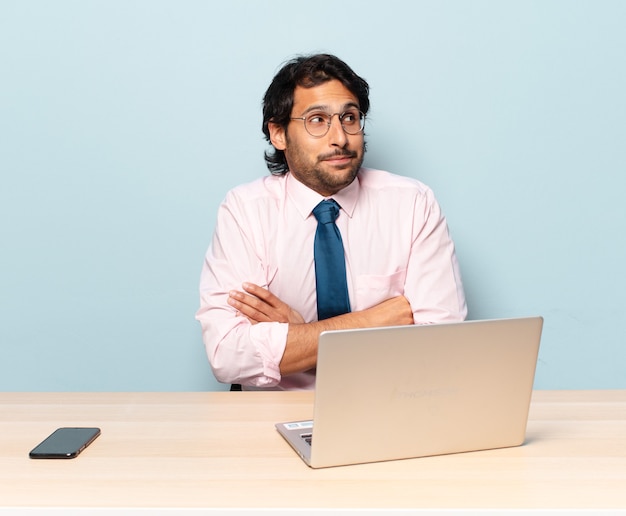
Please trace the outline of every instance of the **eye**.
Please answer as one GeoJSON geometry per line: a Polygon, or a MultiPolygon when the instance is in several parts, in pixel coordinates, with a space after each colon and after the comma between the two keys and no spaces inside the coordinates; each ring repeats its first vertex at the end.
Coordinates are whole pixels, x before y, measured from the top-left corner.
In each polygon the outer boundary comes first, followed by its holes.
{"type": "Polygon", "coordinates": [[[342,124],[346,125],[351,126],[358,124],[359,120],[360,117],[358,112],[354,111],[350,111],[343,113],[341,116],[341,120],[342,124]]]}
{"type": "Polygon", "coordinates": [[[306,121],[309,126],[320,126],[324,125],[328,123],[328,116],[324,114],[316,113],[317,114],[312,114],[308,116],[306,121]]]}

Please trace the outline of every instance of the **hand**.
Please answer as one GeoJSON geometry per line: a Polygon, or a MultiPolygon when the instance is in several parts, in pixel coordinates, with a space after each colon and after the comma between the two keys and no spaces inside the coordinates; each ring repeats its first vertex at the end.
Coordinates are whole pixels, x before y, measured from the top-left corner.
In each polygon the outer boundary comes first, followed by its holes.
{"type": "Polygon", "coordinates": [[[367,323],[362,326],[383,326],[406,325],[410,325],[414,324],[414,319],[411,307],[407,299],[403,296],[398,296],[389,299],[363,312],[367,318],[367,323]]]}
{"type": "Polygon", "coordinates": [[[295,324],[301,324],[305,322],[300,314],[274,295],[268,290],[252,283],[245,283],[242,285],[244,292],[234,290],[229,293],[228,303],[235,308],[243,315],[249,319],[252,324],[263,322],[279,322],[295,324]]]}

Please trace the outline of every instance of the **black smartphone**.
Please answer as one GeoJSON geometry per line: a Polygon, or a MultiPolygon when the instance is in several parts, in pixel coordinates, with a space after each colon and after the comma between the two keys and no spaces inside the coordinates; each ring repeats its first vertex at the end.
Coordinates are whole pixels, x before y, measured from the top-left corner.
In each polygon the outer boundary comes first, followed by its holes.
{"type": "Polygon", "coordinates": [[[63,427],[56,430],[43,441],[30,451],[29,457],[35,459],[43,458],[47,459],[58,458],[62,458],[66,459],[75,458],[81,452],[99,436],[101,432],[99,428],[71,427],[63,427]]]}

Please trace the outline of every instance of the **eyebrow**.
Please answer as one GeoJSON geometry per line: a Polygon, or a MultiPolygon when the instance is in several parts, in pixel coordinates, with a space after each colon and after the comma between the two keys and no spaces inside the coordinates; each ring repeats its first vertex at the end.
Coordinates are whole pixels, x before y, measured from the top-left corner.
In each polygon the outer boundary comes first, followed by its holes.
{"type": "MultiPolygon", "coordinates": [[[[319,105],[315,105],[308,107],[304,112],[303,110],[302,115],[306,115],[308,113],[315,111],[320,111],[328,113],[331,111],[328,105],[323,105],[317,104],[319,105]]],[[[354,102],[349,102],[344,104],[339,113],[342,113],[349,109],[353,108],[360,109],[358,103],[354,102]]]]}

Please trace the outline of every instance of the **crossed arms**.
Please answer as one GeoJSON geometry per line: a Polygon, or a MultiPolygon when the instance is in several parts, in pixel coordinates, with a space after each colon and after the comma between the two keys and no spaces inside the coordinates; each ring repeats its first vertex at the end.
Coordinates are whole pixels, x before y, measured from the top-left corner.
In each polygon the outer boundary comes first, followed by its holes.
{"type": "Polygon", "coordinates": [[[311,369],[316,366],[318,337],[322,331],[344,329],[401,325],[411,325],[414,321],[413,314],[409,303],[404,296],[394,297],[365,310],[353,312],[320,321],[306,323],[300,314],[266,289],[251,283],[243,283],[242,291],[234,290],[229,293],[228,303],[254,324],[262,322],[280,322],[289,324],[285,350],[280,363],[280,371],[283,376],[311,369]]]}

